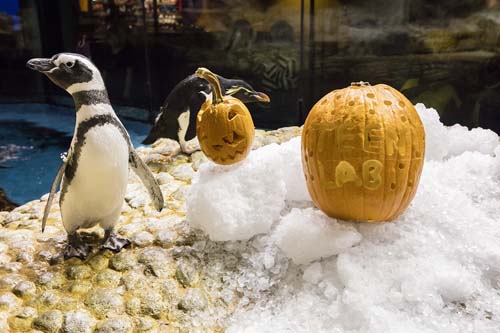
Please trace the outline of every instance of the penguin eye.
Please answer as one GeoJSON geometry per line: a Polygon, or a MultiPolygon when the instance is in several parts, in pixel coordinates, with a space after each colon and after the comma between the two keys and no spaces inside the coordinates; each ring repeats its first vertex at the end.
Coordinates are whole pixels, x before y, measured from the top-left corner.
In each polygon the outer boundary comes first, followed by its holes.
{"type": "Polygon", "coordinates": [[[70,61],[69,61],[65,63],[66,67],[71,68],[73,67],[75,63],[70,61]]]}

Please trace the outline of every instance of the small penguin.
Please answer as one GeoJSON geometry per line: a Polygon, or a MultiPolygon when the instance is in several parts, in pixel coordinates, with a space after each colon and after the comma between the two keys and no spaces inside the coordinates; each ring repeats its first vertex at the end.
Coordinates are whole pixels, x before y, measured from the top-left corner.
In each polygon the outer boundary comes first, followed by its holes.
{"type": "Polygon", "coordinates": [[[101,248],[117,252],[131,243],[126,239],[117,237],[113,229],[120,216],[128,181],[129,165],[139,177],[147,189],[156,209],[160,211],[163,207],[164,200],[158,184],[149,169],[136,153],[126,130],[116,115],[112,107],[100,72],[90,60],[82,55],[70,53],[59,53],[49,59],[43,58],[30,59],[27,63],[27,67],[45,74],[51,81],[71,94],[74,100],[76,109],[76,125],[70,148],[67,154],[62,156],[63,162],[52,185],[42,222],[42,233],[43,231],[54,195],[61,182],[60,204],[62,221],[68,235],[68,243],[64,251],[64,258],[78,257],[84,260],[87,256],[91,248],[78,237],[77,230],[81,228],[89,228],[99,224],[105,231],[105,240],[101,248]]]}
{"type": "MultiPolygon", "coordinates": [[[[207,98],[211,98],[211,88],[207,81],[200,78],[194,74],[189,76],[176,85],[165,100],[155,121],[155,123],[146,139],[142,142],[145,144],[150,144],[162,137],[178,140],[182,151],[186,153],[192,152],[189,147],[188,141],[193,139],[196,135],[196,115],[207,98]]],[[[255,91],[249,84],[242,80],[228,79],[217,75],[221,85],[223,95],[231,95],[245,103],[254,102],[270,102],[269,96],[264,93],[255,91]]]]}

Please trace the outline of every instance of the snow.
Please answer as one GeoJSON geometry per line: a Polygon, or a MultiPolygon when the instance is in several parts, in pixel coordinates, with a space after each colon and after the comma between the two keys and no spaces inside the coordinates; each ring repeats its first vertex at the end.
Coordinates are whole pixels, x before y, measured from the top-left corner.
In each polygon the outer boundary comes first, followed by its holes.
{"type": "Polygon", "coordinates": [[[281,176],[281,169],[282,161],[279,154],[280,146],[273,144],[264,147],[254,152],[242,163],[228,167],[220,166],[210,163],[202,164],[193,180],[187,202],[187,219],[192,227],[199,228],[208,234],[212,240],[218,241],[237,240],[247,239],[257,234],[268,232],[273,222],[279,219],[281,210],[284,208],[286,192],[285,182],[281,176]]]}
{"type": "Polygon", "coordinates": [[[417,108],[426,129],[426,160],[417,194],[405,213],[391,223],[365,223],[345,222],[327,217],[313,206],[305,190],[300,168],[300,139],[296,138],[285,144],[268,146],[252,152],[247,160],[236,166],[225,168],[208,163],[201,166],[188,199],[188,221],[192,226],[202,229],[213,240],[228,240],[220,245],[235,266],[224,273],[226,295],[237,294],[241,296],[235,312],[227,323],[226,332],[500,332],[500,148],[498,136],[489,130],[477,129],[468,130],[460,126],[444,127],[434,110],[419,104],[417,108]]]}
{"type": "Polygon", "coordinates": [[[295,263],[300,264],[308,263],[323,257],[327,257],[341,253],[360,242],[361,236],[352,225],[345,223],[340,223],[336,220],[330,218],[316,209],[311,208],[301,209],[293,208],[291,212],[282,218],[274,233],[278,247],[284,252],[286,256],[292,259],[295,263]]]}
{"type": "Polygon", "coordinates": [[[426,159],[429,160],[441,161],[446,158],[459,155],[467,151],[477,151],[486,154],[493,154],[494,149],[498,146],[498,135],[489,129],[475,128],[468,130],[467,127],[456,124],[450,127],[446,127],[440,122],[438,112],[432,108],[426,108],[424,104],[419,103],[415,106],[424,125],[426,132],[426,159]]]}

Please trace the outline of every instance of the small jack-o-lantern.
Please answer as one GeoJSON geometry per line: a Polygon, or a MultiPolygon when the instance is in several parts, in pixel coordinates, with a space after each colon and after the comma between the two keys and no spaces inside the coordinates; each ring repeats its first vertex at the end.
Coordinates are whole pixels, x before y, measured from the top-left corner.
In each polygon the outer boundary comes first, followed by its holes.
{"type": "Polygon", "coordinates": [[[236,163],[244,159],[249,153],[251,149],[255,132],[252,117],[246,106],[240,100],[230,96],[222,96],[219,80],[215,74],[205,68],[199,68],[195,73],[200,77],[206,80],[210,83],[212,90],[213,100],[207,99],[201,108],[197,116],[197,123],[196,130],[201,149],[206,156],[217,164],[228,165],[236,163]]]}
{"type": "Polygon", "coordinates": [[[373,222],[393,220],[404,211],[415,195],[422,168],[425,148],[425,135],[423,126],[418,114],[410,101],[398,91],[384,84],[372,86],[364,82],[352,83],[348,88],[332,91],[317,102],[309,113],[304,126],[302,140],[302,158],[308,189],[315,204],[328,215],[341,219],[373,222]]]}

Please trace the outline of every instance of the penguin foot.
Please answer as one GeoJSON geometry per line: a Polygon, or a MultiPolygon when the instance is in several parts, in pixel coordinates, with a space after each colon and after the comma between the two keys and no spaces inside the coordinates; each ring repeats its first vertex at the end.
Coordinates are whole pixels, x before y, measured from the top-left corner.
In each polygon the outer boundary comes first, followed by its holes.
{"type": "Polygon", "coordinates": [[[90,252],[90,246],[82,242],[74,243],[69,242],[65,249],[64,250],[64,259],[67,259],[66,260],[71,258],[76,257],[82,260],[86,259],[86,258],[90,252]]]}
{"type": "Polygon", "coordinates": [[[120,252],[122,248],[123,248],[131,244],[131,243],[128,239],[119,237],[113,232],[111,231],[106,231],[106,239],[104,243],[99,247],[103,250],[110,250],[114,252],[120,252]]]}

